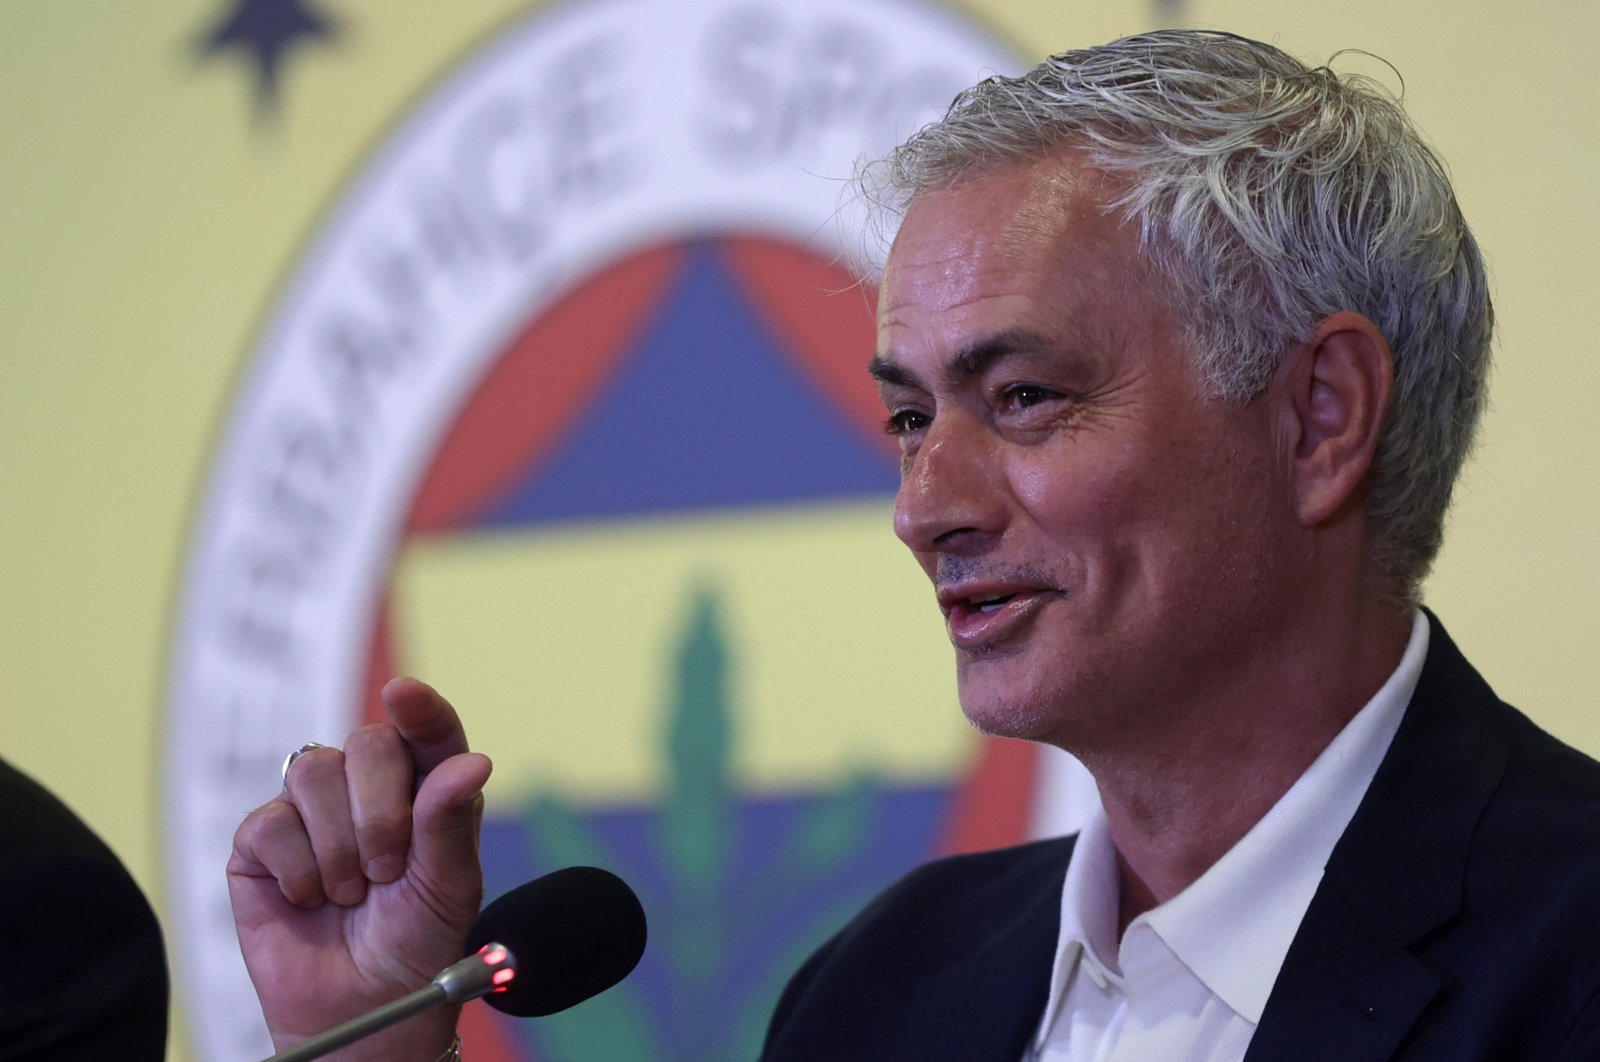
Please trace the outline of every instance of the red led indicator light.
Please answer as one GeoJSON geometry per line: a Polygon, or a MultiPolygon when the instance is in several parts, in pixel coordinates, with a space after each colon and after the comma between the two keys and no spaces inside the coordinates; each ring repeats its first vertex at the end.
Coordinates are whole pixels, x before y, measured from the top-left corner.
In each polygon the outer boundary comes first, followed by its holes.
{"type": "Polygon", "coordinates": [[[505,962],[508,956],[506,950],[501,947],[497,947],[485,957],[485,961],[493,965],[498,965],[505,962]]]}
{"type": "Polygon", "coordinates": [[[508,984],[513,981],[516,975],[514,969],[504,968],[496,972],[493,976],[493,982],[497,985],[503,986],[508,984]]]}

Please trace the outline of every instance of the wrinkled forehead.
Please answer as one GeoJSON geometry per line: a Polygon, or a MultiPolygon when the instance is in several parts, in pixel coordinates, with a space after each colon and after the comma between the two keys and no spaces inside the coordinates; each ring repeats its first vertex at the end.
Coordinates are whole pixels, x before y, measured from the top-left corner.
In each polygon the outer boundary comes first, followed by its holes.
{"type": "Polygon", "coordinates": [[[971,170],[943,184],[920,191],[910,199],[890,251],[891,258],[910,232],[913,236],[921,228],[917,220],[929,214],[944,214],[955,208],[977,221],[976,230],[991,237],[1054,225],[1068,212],[1108,214],[1118,194],[1110,176],[1094,168],[1077,150],[1065,150],[1059,154],[1029,160],[1011,161],[971,170]]]}
{"type": "Polygon", "coordinates": [[[1140,253],[1137,230],[1121,221],[1113,207],[1117,191],[1107,177],[1071,156],[1012,166],[971,176],[947,187],[925,191],[911,202],[886,264],[879,303],[880,345],[887,329],[915,328],[936,318],[945,329],[973,317],[973,328],[1046,330],[1115,331],[1118,319],[1165,309],[1165,291],[1140,253]]]}

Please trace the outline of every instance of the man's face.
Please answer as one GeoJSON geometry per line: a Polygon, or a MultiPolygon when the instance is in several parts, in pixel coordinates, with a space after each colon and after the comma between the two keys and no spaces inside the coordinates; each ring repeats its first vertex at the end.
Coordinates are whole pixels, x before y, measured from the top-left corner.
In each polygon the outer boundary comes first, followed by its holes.
{"type": "Polygon", "coordinates": [[[1265,401],[1240,404],[1209,400],[1192,373],[1189,347],[1140,258],[1136,235],[1103,211],[1110,189],[1096,172],[1059,161],[997,171],[918,198],[904,221],[885,269],[873,370],[903,455],[895,527],[932,580],[956,651],[961,701],[970,719],[983,731],[1044,740],[1084,753],[1139,737],[1200,698],[1224,701],[1249,675],[1293,577],[1294,526],[1265,401]]]}

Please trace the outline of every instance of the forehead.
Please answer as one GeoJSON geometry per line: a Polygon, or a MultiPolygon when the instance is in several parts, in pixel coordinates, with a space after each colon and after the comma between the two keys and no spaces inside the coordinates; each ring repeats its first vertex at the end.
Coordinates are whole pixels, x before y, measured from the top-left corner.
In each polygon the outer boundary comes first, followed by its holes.
{"type": "Polygon", "coordinates": [[[1085,162],[1074,152],[1051,158],[1015,163],[977,171],[943,187],[933,188],[918,195],[911,203],[891,251],[891,258],[925,250],[928,244],[953,240],[979,246],[995,243],[1008,244],[1058,234],[1066,227],[1077,229],[1081,238],[1108,234],[1120,227],[1109,215],[1118,190],[1109,177],[1085,162]]]}
{"type": "Polygon", "coordinates": [[[981,340],[986,332],[1013,331],[1096,339],[1100,345],[1122,346],[1139,326],[1167,316],[1158,283],[1141,261],[1136,232],[1109,209],[1118,191],[1109,178],[1069,157],[1010,167],[972,177],[950,187],[923,193],[911,204],[886,264],[880,300],[879,329],[880,357],[910,346],[956,346],[981,340]]]}

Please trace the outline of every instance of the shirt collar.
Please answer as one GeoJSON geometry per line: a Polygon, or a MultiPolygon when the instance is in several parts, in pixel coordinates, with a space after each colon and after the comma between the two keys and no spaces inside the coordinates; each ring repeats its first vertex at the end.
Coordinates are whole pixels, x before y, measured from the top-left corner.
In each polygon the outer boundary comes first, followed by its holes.
{"type": "MultiPolygon", "coordinates": [[[[1332,853],[1378,769],[1418,683],[1429,640],[1428,622],[1418,611],[1402,660],[1386,682],[1257,824],[1219,860],[1179,895],[1136,918],[1130,927],[1146,922],[1180,961],[1216,996],[1250,1023],[1258,1025],[1270,991],[1332,853]]],[[[1119,891],[1116,855],[1103,810],[1096,806],[1076,841],[1063,886],[1060,930],[1048,1004],[1041,1029],[1051,1028],[1074,966],[1082,957],[1094,964],[1096,981],[1117,954],[1119,891]]]]}

